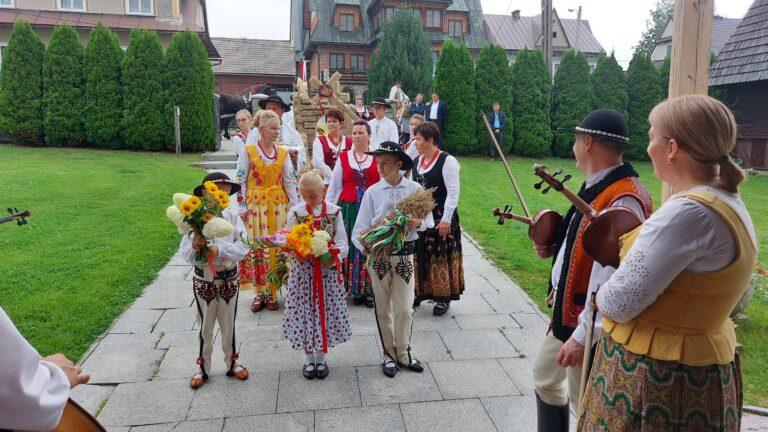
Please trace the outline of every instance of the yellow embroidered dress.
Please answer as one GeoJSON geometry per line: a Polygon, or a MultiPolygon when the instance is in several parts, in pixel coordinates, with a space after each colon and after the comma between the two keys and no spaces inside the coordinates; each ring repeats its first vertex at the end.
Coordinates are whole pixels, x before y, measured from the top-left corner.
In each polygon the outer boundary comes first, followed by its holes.
{"type": "MultiPolygon", "coordinates": [[[[276,146],[274,155],[265,155],[257,145],[246,145],[245,156],[238,164],[238,178],[245,187],[245,212],[243,216],[250,242],[257,236],[272,234],[285,227],[290,203],[295,201],[297,197],[291,164],[286,162],[289,153],[284,146],[276,146]]],[[[276,299],[277,286],[266,286],[266,275],[279,259],[274,249],[252,250],[240,263],[241,289],[253,289],[257,295],[262,293],[276,299]]]]}

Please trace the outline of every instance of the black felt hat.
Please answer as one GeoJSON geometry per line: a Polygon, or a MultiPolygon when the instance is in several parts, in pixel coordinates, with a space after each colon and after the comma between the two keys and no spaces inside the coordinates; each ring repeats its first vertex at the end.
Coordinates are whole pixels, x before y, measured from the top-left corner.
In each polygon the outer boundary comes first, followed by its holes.
{"type": "Polygon", "coordinates": [[[285,112],[289,112],[291,109],[291,107],[283,101],[281,97],[275,94],[276,95],[271,95],[266,98],[259,101],[258,104],[261,109],[266,109],[267,102],[275,102],[280,103],[283,107],[285,112]]]}
{"type": "Polygon", "coordinates": [[[598,109],[593,111],[584,118],[578,126],[574,128],[574,132],[592,135],[612,140],[623,143],[629,143],[628,131],[628,127],[626,122],[622,115],[615,111],[610,109],[598,109]]]}
{"type": "Polygon", "coordinates": [[[239,191],[240,191],[241,187],[240,185],[231,181],[229,177],[225,174],[220,172],[214,172],[207,175],[203,180],[202,184],[196,187],[193,192],[195,196],[201,197],[203,196],[204,184],[209,181],[218,184],[224,183],[225,184],[229,184],[231,187],[229,194],[233,195],[239,191]]]}
{"type": "Polygon", "coordinates": [[[384,106],[389,109],[392,106],[382,97],[376,97],[371,104],[372,106],[379,105],[384,106]]]}
{"type": "Polygon", "coordinates": [[[378,146],[380,147],[376,150],[371,152],[366,152],[366,154],[376,156],[387,154],[397,156],[403,163],[400,170],[405,171],[412,169],[414,164],[412,158],[405,153],[400,145],[394,142],[390,141],[385,141],[378,146]]]}

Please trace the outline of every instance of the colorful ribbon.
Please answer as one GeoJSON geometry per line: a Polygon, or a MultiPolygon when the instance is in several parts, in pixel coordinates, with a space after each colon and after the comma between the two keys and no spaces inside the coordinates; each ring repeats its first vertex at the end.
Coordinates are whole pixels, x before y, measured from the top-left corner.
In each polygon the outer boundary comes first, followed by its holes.
{"type": "Polygon", "coordinates": [[[319,311],[319,316],[321,325],[322,339],[322,346],[324,354],[328,352],[328,347],[326,321],[325,310],[325,303],[323,282],[322,273],[322,264],[321,259],[317,257],[312,257],[313,265],[313,305],[315,305],[319,311]]]}

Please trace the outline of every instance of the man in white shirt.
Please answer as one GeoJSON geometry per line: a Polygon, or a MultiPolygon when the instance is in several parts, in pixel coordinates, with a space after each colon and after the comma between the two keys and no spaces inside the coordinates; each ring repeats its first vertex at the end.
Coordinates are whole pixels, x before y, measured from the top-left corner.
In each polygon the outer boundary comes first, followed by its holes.
{"type": "MultiPolygon", "coordinates": [[[[292,110],[279,96],[274,95],[259,101],[258,105],[262,109],[266,109],[275,112],[280,120],[280,135],[277,141],[284,143],[288,148],[295,173],[303,168],[306,163],[306,149],[299,133],[286,118],[292,119],[293,117],[287,114],[292,110]]],[[[248,135],[246,144],[256,144],[260,136],[259,128],[255,127],[250,130],[248,135]]]]}
{"type": "Polygon", "coordinates": [[[21,430],[52,430],[58,426],[65,406],[70,396],[71,389],[90,380],[90,376],[83,373],[82,369],[61,354],[41,358],[38,353],[19,332],[1,307],[0,308],[0,378],[0,429],[21,430]]]}
{"type": "Polygon", "coordinates": [[[391,88],[390,90],[389,99],[393,101],[397,100],[401,100],[405,99],[402,89],[401,90],[402,81],[397,81],[391,88]]]}
{"type": "MultiPolygon", "coordinates": [[[[370,266],[371,283],[373,290],[377,323],[384,353],[382,372],[391,379],[396,375],[398,367],[422,373],[423,367],[417,359],[411,356],[410,340],[412,327],[413,301],[415,296],[413,254],[418,232],[435,226],[431,211],[424,220],[413,218],[408,222],[405,243],[399,251],[385,259],[373,262],[370,266]]],[[[359,239],[360,234],[365,230],[375,225],[394,209],[397,203],[421,189],[421,185],[402,176],[401,171],[413,169],[413,161],[396,142],[388,141],[381,144],[378,150],[366,153],[376,157],[381,180],[367,189],[363,197],[352,235],[352,241],[359,250],[368,252],[359,239]]]]}
{"type": "Polygon", "coordinates": [[[369,121],[371,132],[370,148],[372,152],[378,149],[381,143],[389,141],[397,143],[399,140],[399,135],[397,125],[390,119],[386,117],[387,110],[392,107],[382,98],[376,98],[371,105],[375,114],[375,118],[369,121]]]}
{"type": "MultiPolygon", "coordinates": [[[[553,308],[552,331],[547,333],[535,358],[533,375],[536,392],[539,430],[568,432],[569,428],[568,404],[574,412],[579,409],[579,388],[582,364],[585,355],[592,347],[586,348],[587,320],[592,311],[584,306],[594,291],[609,279],[616,269],[608,266],[604,267],[587,256],[576,239],[588,222],[573,206],[565,217],[556,244],[545,246],[534,245],[539,258],[556,257],[551,272],[551,291],[546,303],[553,308]]],[[[605,201],[607,207],[624,207],[636,214],[641,221],[651,214],[650,194],[637,179],[638,175],[629,163],[623,161],[623,153],[629,140],[626,123],[618,112],[602,109],[593,111],[575,129],[576,136],[573,148],[578,168],[588,176],[583,188],[578,194],[584,200],[600,210],[596,203],[605,201]]],[[[594,347],[601,327],[598,315],[592,341],[594,347]]]]}
{"type": "Polygon", "coordinates": [[[432,96],[431,102],[426,105],[425,112],[425,116],[428,121],[432,121],[438,125],[440,132],[441,148],[444,141],[446,120],[447,118],[447,108],[445,102],[441,101],[437,93],[433,93],[432,96]]]}

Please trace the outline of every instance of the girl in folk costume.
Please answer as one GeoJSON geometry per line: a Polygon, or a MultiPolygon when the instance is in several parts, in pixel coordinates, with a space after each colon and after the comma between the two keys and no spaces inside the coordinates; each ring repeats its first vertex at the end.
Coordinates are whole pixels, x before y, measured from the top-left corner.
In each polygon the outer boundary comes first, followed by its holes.
{"type": "MultiPolygon", "coordinates": [[[[276,114],[266,110],[260,110],[254,118],[253,125],[259,128],[260,137],[256,144],[246,144],[244,155],[238,160],[237,171],[244,173],[240,180],[246,206],[244,219],[250,242],[257,236],[272,234],[276,231],[285,227],[288,209],[299,200],[293,180],[293,168],[286,148],[275,144],[279,131],[280,122],[276,114]]],[[[252,249],[241,263],[240,272],[242,281],[241,286],[245,289],[254,288],[255,297],[251,307],[252,312],[259,312],[265,307],[273,311],[278,309],[277,294],[278,286],[267,286],[266,276],[270,268],[274,267],[278,258],[275,249],[252,249]]]]}
{"type": "Polygon", "coordinates": [[[323,174],[325,185],[328,185],[332,176],[332,172],[341,153],[351,148],[352,144],[351,138],[344,136],[341,132],[341,127],[344,121],[344,116],[342,112],[336,108],[332,108],[327,110],[325,114],[327,129],[327,133],[323,135],[318,135],[313,142],[312,164],[314,168],[319,169],[323,174]]]}
{"type": "Polygon", "coordinates": [[[728,156],[736,142],[737,126],[731,111],[720,102],[707,96],[693,95],[673,98],[658,105],[651,111],[648,152],[657,178],[669,184],[673,195],[639,228],[623,237],[620,267],[597,292],[596,305],[603,317],[603,334],[597,347],[595,361],[584,397],[584,412],[580,419],[579,430],[588,431],[739,431],[742,405],[742,383],[734,327],[729,315],[748,287],[757,256],[757,240],[750,216],[738,193],[738,186],[744,179],[744,173],[728,156]]]}
{"type": "Polygon", "coordinates": [[[413,158],[417,157],[419,153],[414,144],[416,140],[416,136],[415,131],[417,127],[425,122],[425,120],[423,116],[419,114],[413,114],[409,120],[409,128],[411,132],[411,135],[409,140],[402,145],[407,154],[413,158]]]}
{"type": "Polygon", "coordinates": [[[330,256],[325,258],[298,259],[291,265],[288,278],[282,337],[291,343],[293,349],[303,349],[305,353],[303,372],[304,377],[310,380],[314,378],[323,379],[328,376],[329,371],[325,358],[329,347],[334,347],[351,339],[351,332],[346,302],[346,293],[340,268],[340,260],[346,257],[348,250],[347,236],[340,208],[324,200],[324,182],[320,170],[312,170],[303,174],[299,181],[299,191],[303,200],[291,209],[288,216],[287,229],[303,223],[310,223],[315,229],[328,231],[332,240],[330,256]]]}
{"type": "MultiPolygon", "coordinates": [[[[341,154],[339,161],[334,168],[327,195],[327,201],[340,205],[345,227],[354,227],[365,190],[380,180],[375,156],[368,155],[370,136],[370,125],[365,121],[359,120],[353,125],[352,140],[352,149],[341,154]]],[[[347,291],[352,294],[354,303],[358,305],[364,304],[369,308],[374,308],[374,302],[371,281],[365,265],[367,257],[353,245],[348,256],[344,261],[343,269],[347,291]]]]}
{"type": "Polygon", "coordinates": [[[426,189],[436,188],[435,195],[436,208],[432,211],[434,220],[439,222],[436,226],[420,233],[416,242],[415,263],[415,307],[427,298],[436,302],[432,313],[437,316],[443,315],[449,309],[451,300],[458,300],[464,291],[464,277],[462,257],[461,232],[457,208],[460,188],[459,183],[460,166],[455,158],[437,148],[440,133],[436,123],[427,122],[417,126],[414,131],[416,148],[420,154],[415,159],[415,166],[412,178],[426,189]]]}
{"type": "MultiPolygon", "coordinates": [[[[248,135],[251,129],[252,117],[251,113],[247,109],[242,109],[236,113],[235,118],[240,129],[235,136],[232,137],[232,143],[238,159],[239,160],[245,157],[245,147],[248,135]]],[[[238,191],[236,195],[238,205],[241,215],[245,216],[246,207],[245,198],[242,191],[238,191]]],[[[241,179],[245,176],[246,169],[238,169],[236,173],[236,183],[242,183],[241,179]]]]}

